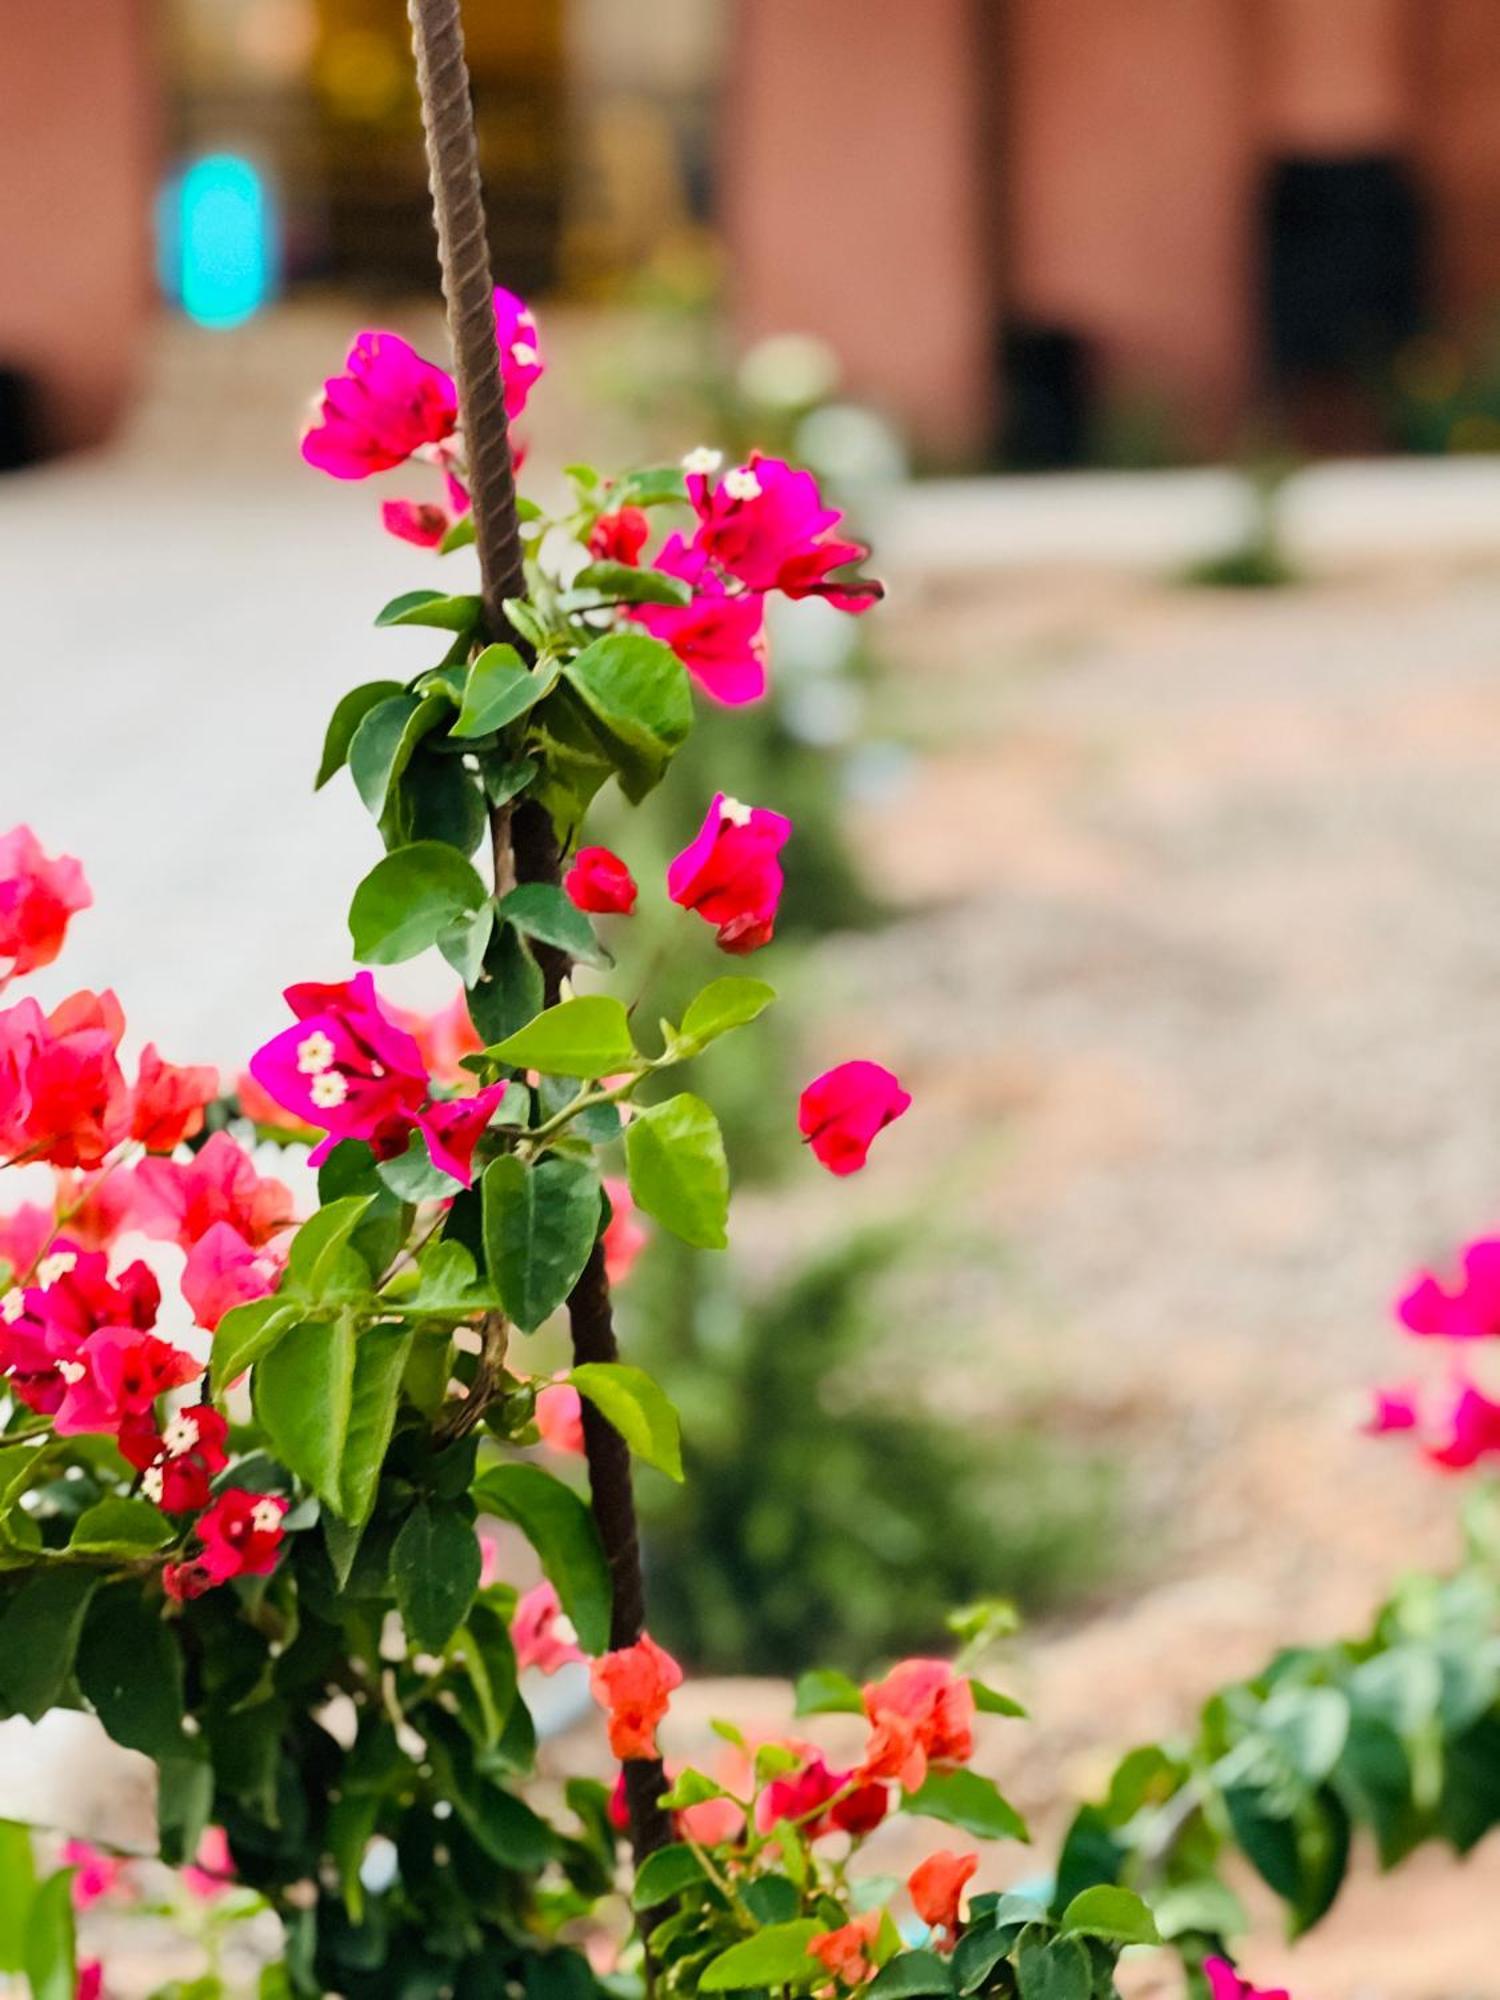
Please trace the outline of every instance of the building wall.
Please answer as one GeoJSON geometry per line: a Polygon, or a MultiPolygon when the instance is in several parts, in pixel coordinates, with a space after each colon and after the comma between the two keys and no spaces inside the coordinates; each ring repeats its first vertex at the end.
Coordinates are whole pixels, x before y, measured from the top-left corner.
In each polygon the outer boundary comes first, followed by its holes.
{"type": "Polygon", "coordinates": [[[135,378],[149,306],[149,211],[155,128],[147,64],[149,47],[145,0],[49,0],[6,8],[4,61],[0,63],[0,132],[4,138],[4,171],[0,175],[0,363],[33,372],[40,383],[45,440],[60,449],[89,444],[104,436],[120,412],[135,378]]]}
{"type": "Polygon", "coordinates": [[[1434,277],[1443,311],[1455,324],[1466,325],[1500,316],[1500,7],[1495,0],[1425,0],[1420,66],[1416,151],[1428,186],[1434,226],[1434,277]]]}

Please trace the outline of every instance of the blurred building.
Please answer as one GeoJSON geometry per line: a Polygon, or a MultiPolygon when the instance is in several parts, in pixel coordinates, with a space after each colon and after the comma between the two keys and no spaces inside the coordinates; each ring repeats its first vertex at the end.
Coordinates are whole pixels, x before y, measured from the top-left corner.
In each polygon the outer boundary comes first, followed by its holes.
{"type": "MultiPolygon", "coordinates": [[[[737,332],[811,332],[839,351],[851,391],[890,412],[930,462],[1064,464],[1091,458],[1171,458],[1236,448],[1253,426],[1275,426],[1306,447],[1363,447],[1392,439],[1391,398],[1415,375],[1423,394],[1455,364],[1427,335],[1473,333],[1500,307],[1500,0],[649,0],[467,0],[465,11],[498,273],[522,291],[600,297],[691,262],[711,225],[722,237],[737,332]]],[[[0,84],[0,463],[101,436],[128,395],[157,286],[208,323],[229,324],[280,290],[342,284],[369,293],[431,291],[435,272],[403,0],[12,0],[0,84]]],[[[1466,441],[1500,445],[1500,348],[1488,416],[1466,441]]],[[[1423,436],[1447,444],[1459,428],[1443,405],[1423,436]]]]}

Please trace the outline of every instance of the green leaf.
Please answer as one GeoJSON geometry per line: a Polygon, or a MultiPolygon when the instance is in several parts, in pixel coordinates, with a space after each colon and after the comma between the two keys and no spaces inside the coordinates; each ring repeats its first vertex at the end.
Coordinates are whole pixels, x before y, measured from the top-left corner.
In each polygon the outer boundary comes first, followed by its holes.
{"type": "Polygon", "coordinates": [[[478,911],[488,898],[488,891],[474,867],[457,850],[441,841],[418,841],[386,855],[356,888],[348,918],[355,957],[363,964],[392,964],[415,956],[438,942],[441,935],[478,911]]]}
{"type": "Polygon", "coordinates": [[[794,1714],[799,1717],[814,1714],[836,1712],[864,1714],[863,1696],[859,1685],[843,1673],[827,1669],[813,1669],[802,1674],[796,1682],[794,1714]]]}
{"type": "Polygon", "coordinates": [[[1012,1698],[996,1690],[971,1675],[969,1683],[977,1710],[1013,1718],[1026,1718],[1027,1712],[1024,1706],[1012,1698]]]}
{"type": "Polygon", "coordinates": [[[398,1410],[404,1373],[415,1335],[408,1327],[383,1323],[365,1327],[356,1335],[348,1423],[339,1476],[339,1497],[334,1510],[350,1525],[362,1524],[370,1512],[398,1410]]]}
{"type": "Polygon", "coordinates": [[[695,1054],[723,1034],[755,1020],[776,997],[775,989],[762,980],[740,976],[727,976],[716,979],[701,990],[689,1004],[677,1033],[673,1052],[685,1058],[695,1054]]]}
{"type": "Polygon", "coordinates": [[[557,884],[539,882],[523,884],[509,892],[499,904],[499,915],[526,936],[564,951],[576,960],[596,965],[608,962],[588,919],[557,884]]]}
{"type": "Polygon", "coordinates": [[[528,757],[497,762],[489,756],[482,759],[482,779],[486,796],[491,804],[497,806],[507,803],[525,789],[537,774],[538,766],[535,760],[528,757]]]}
{"type": "Polygon", "coordinates": [[[682,607],[692,601],[692,586],[684,580],[652,568],[644,568],[614,560],[601,560],[588,565],[573,578],[570,592],[594,592],[603,598],[616,601],[682,607]]]}
{"type": "Polygon", "coordinates": [[[404,1522],[393,1547],[392,1570],[398,1606],[412,1642],[427,1652],[440,1653],[463,1622],[478,1590],[481,1566],[481,1550],[472,1520],[457,1509],[419,1502],[404,1522]]]}
{"type": "Polygon", "coordinates": [[[676,1811],[730,1796],[724,1787],[701,1771],[692,1767],[686,1767],[679,1773],[669,1789],[661,1795],[659,1803],[668,1811],[676,1811]]]}
{"type": "Polygon", "coordinates": [[[506,621],[519,637],[539,653],[546,651],[549,641],[548,629],[533,608],[523,599],[508,598],[502,601],[502,608],[506,621]]]}
{"type": "Polygon", "coordinates": [[[351,775],[363,803],[374,819],[381,820],[396,784],[408,766],[420,741],[452,714],[452,698],[447,692],[419,695],[404,693],[379,702],[364,713],[355,730],[346,755],[351,775]]]}
{"type": "Polygon", "coordinates": [[[423,589],[403,593],[388,602],[377,615],[375,622],[377,628],[414,625],[463,632],[471,631],[478,625],[482,611],[482,600],[476,595],[447,595],[435,590],[423,589]]]}
{"type": "Polygon", "coordinates": [[[1248,1919],[1239,1898],[1217,1880],[1206,1879],[1163,1889],[1155,1897],[1155,1921],[1162,1936],[1169,1940],[1193,1931],[1232,1937],[1248,1928],[1248,1919]]]}
{"type": "Polygon", "coordinates": [[[255,1411],[279,1460],[336,1512],[343,1512],[342,1461],[350,1427],[356,1344],[352,1316],[342,1312],[333,1323],[304,1323],[288,1331],[254,1371],[255,1411]]]}
{"type": "Polygon", "coordinates": [[[1038,1936],[1023,1936],[1017,1956],[1018,1983],[1021,2000],[1090,2000],[1093,1985],[1091,1961],[1087,1949],[1077,1937],[1060,1937],[1045,1941],[1038,1936]]]}
{"type": "Polygon", "coordinates": [[[969,1769],[932,1772],[916,1792],[903,1795],[903,1811],[934,1818],[982,1838],[1029,1840],[1025,1822],[992,1781],[969,1769]]]}
{"type": "Polygon", "coordinates": [[[115,1585],[99,1593],[85,1619],[76,1662],[78,1685],[114,1742],[157,1759],[181,1755],[185,1752],[182,1655],[174,1633],[162,1619],[158,1606],[144,1597],[140,1582],[115,1585]]]}
{"type": "Polygon", "coordinates": [[[442,1238],[424,1249],[417,1264],[418,1283],[415,1289],[399,1297],[399,1309],[406,1318],[428,1315],[450,1319],[499,1306],[499,1295],[479,1279],[473,1255],[460,1243],[442,1238]]]}
{"type": "Polygon", "coordinates": [[[445,555],[454,552],[464,547],[473,545],[476,538],[476,530],[472,509],[458,517],[449,527],[438,545],[438,554],[445,555]]]}
{"type": "Polygon", "coordinates": [[[721,1132],[715,1114],[700,1098],[684,1093],[637,1113],[625,1130],[625,1148],[631,1194],[639,1207],[691,1245],[703,1248],[726,1247],[729,1179],[721,1132]]]}
{"type": "Polygon", "coordinates": [[[639,1367],[620,1363],[586,1363],[574,1368],[566,1379],[605,1416],[635,1455],[681,1484],[683,1477],[679,1418],[676,1409],[653,1378],[639,1367]]]}
{"type": "Polygon", "coordinates": [[[806,1985],[824,1977],[820,1963],[808,1953],[808,1944],[826,1925],[814,1918],[802,1918],[789,1923],[769,1926],[718,1955],[702,1970],[699,1981],[700,1990],[714,1992],[764,1988],[783,1985],[806,1985]]]}
{"type": "Polygon", "coordinates": [[[491,1163],[482,1176],[483,1228],[489,1274],[507,1314],[523,1332],[532,1333],[564,1302],[581,1275],[597,1235],[602,1197],[594,1162],[552,1155],[529,1167],[513,1155],[505,1155],[491,1163]]]}
{"type": "Polygon", "coordinates": [[[689,1845],[674,1842],[648,1855],[637,1870],[631,1891],[631,1905],[636,1910],[652,1909],[673,1896],[705,1879],[699,1857],[689,1845]]]}
{"type": "Polygon", "coordinates": [[[521,716],[549,692],[556,679],[556,671],[528,670],[513,646],[498,644],[485,648],[470,666],[460,713],[449,734],[457,738],[468,739],[489,735],[521,716]]]}
{"type": "Polygon", "coordinates": [[[568,999],[544,1011],[515,1034],[485,1051],[490,1057],[514,1067],[591,1081],[629,1069],[638,1061],[626,1009],[621,1001],[610,995],[588,995],[568,999]]]}
{"type": "Polygon", "coordinates": [[[687,491],[685,475],[679,466],[670,465],[637,470],[626,475],[611,495],[611,504],[616,507],[631,505],[646,507],[663,504],[686,503],[687,491]]]}
{"type": "Polygon", "coordinates": [[[166,1546],[174,1537],[172,1526],[157,1508],[145,1500],[109,1496],[86,1509],[79,1518],[70,1537],[69,1548],[74,1551],[112,1553],[127,1557],[155,1551],[166,1546]]]}
{"type": "Polygon", "coordinates": [[[596,641],[565,666],[564,674],[606,737],[627,797],[637,804],[659,781],[669,761],[690,732],[693,716],[691,689],[686,670],[668,646],[639,632],[613,632],[596,641]]]}
{"type": "Polygon", "coordinates": [[[931,1950],[914,1950],[901,1953],[882,1968],[866,1990],[868,2000],[910,2000],[911,1996],[952,1995],[956,1990],[953,1972],[948,1962],[931,1950]]]}
{"type": "Polygon", "coordinates": [[[297,1322],[303,1309],[298,1302],[282,1297],[272,1296],[232,1308],[220,1319],[213,1336],[210,1378],[214,1395],[220,1394],[274,1346],[275,1342],[297,1322]]]}
{"type": "Polygon", "coordinates": [[[27,1918],[24,1951],[24,1968],[32,2000],[74,2000],[77,1984],[76,1941],[72,1890],[73,1870],[63,1868],[44,1881],[33,1898],[27,1918]]]}
{"type": "Polygon", "coordinates": [[[1059,1924],[1062,1932],[1095,1936],[1123,1945],[1161,1943],[1152,1911],[1138,1895],[1123,1887],[1101,1885],[1084,1890],[1069,1903],[1059,1924]]]}
{"type": "MultiPolygon", "coordinates": [[[[337,1286],[343,1267],[343,1253],[376,1198],[374,1194],[344,1196],[323,1205],[298,1229],[288,1254],[287,1280],[304,1298],[320,1302],[337,1286]]],[[[366,1267],[365,1282],[368,1287],[369,1275],[366,1267]]]]}
{"type": "Polygon", "coordinates": [[[10,1821],[0,1821],[0,1973],[17,1973],[23,1970],[26,1929],[35,1890],[35,1867],[29,1829],[10,1821]]]}
{"type": "Polygon", "coordinates": [[[493,903],[486,901],[479,909],[438,934],[436,941],[440,953],[467,988],[479,980],[495,926],[496,915],[493,903]]]}
{"type": "Polygon", "coordinates": [[[612,1594],[609,1574],[590,1509],[573,1491],[538,1466],[519,1462],[490,1467],[471,1490],[476,1506],[515,1522],[531,1543],[576,1630],[581,1650],[594,1656],[608,1647],[612,1594]]]}
{"type": "Polygon", "coordinates": [[[477,1032],[489,1042],[497,1042],[520,1029],[536,1016],[544,1001],[544,976],[518,933],[507,924],[498,925],[486,951],[480,978],[469,990],[468,1007],[477,1032]]]}
{"type": "Polygon", "coordinates": [[[215,1778],[213,1763],[198,1754],[183,1754],[157,1759],[157,1817],[160,1858],[170,1867],[181,1867],[194,1860],[212,1812],[215,1778]]]}
{"type": "MultiPolygon", "coordinates": [[[[1007,1958],[1014,1946],[1017,1933],[1011,1925],[992,1925],[987,1919],[984,1925],[977,1922],[977,1912],[958,1941],[952,1961],[955,1982],[961,1994],[968,1995],[980,1991],[988,1984],[990,1974],[1002,1959],[1007,1958]]],[[[1027,1920],[1033,1920],[1046,1914],[1033,1906],[1027,1920]]]]}
{"type": "Polygon", "coordinates": [[[97,1572],[69,1566],[31,1576],[10,1601],[0,1622],[0,1703],[5,1713],[21,1715],[34,1722],[61,1702],[71,1675],[83,1619],[100,1580],[97,1572]]]}
{"type": "Polygon", "coordinates": [[[327,729],[322,756],[315,782],[315,790],[321,790],[347,761],[353,737],[365,716],[378,704],[403,696],[403,688],[401,682],[381,680],[364,684],[345,694],[336,706],[327,729]]]}

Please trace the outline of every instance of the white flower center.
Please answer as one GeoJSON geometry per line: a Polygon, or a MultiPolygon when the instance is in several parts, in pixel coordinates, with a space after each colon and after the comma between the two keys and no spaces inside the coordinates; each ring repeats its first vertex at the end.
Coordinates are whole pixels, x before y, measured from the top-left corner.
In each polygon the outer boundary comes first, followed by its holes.
{"type": "Polygon", "coordinates": [[[160,1466],[152,1465],[141,1474],[141,1490],[147,1499],[159,1505],[164,1493],[164,1476],[160,1466]]]}
{"type": "Polygon", "coordinates": [[[45,1289],[73,1271],[77,1263],[76,1253],[61,1250],[41,1259],[36,1268],[37,1283],[45,1289]]]}
{"type": "Polygon", "coordinates": [[[86,1368],[83,1364],[73,1361],[63,1360],[58,1363],[58,1372],[67,1384],[74,1385],[83,1380],[87,1372],[86,1368]]]}
{"type": "Polygon", "coordinates": [[[299,1043],[296,1050],[298,1071],[304,1074],[316,1075],[329,1069],[335,1060],[335,1049],[330,1037],[322,1030],[315,1030],[299,1043]]]}
{"type": "Polygon", "coordinates": [[[726,474],[722,483],[724,492],[734,501],[750,501],[761,496],[763,488],[754,470],[748,467],[735,468],[726,474]]]}
{"type": "Polygon", "coordinates": [[[251,1515],[251,1525],[254,1530],[261,1533],[271,1533],[280,1529],[282,1520],[282,1511],[273,1500],[261,1500],[253,1509],[251,1515]]]}
{"type": "Polygon", "coordinates": [[[173,1417],[166,1427],[163,1436],[163,1447],[169,1457],[179,1457],[193,1450],[199,1440],[199,1427],[197,1418],[186,1413],[180,1413],[173,1417]]]}
{"type": "Polygon", "coordinates": [[[349,1086],[347,1079],[340,1071],[326,1070],[312,1077],[310,1095],[314,1105],[324,1109],[337,1107],[347,1099],[349,1086]]]}
{"type": "Polygon", "coordinates": [[[511,349],[511,357],[518,367],[531,367],[539,362],[539,353],[535,346],[524,342],[515,342],[511,349]]]}
{"type": "Polygon", "coordinates": [[[722,452],[706,446],[700,446],[688,452],[681,461],[683,471],[689,475],[710,476],[719,469],[723,458],[722,452]]]}
{"type": "Polygon", "coordinates": [[[0,1319],[9,1324],[13,1324],[20,1319],[25,1309],[24,1295],[19,1287],[12,1287],[0,1301],[0,1319]]]}
{"type": "Polygon", "coordinates": [[[741,827],[750,825],[753,809],[737,799],[730,797],[724,797],[720,810],[721,822],[741,827]]]}

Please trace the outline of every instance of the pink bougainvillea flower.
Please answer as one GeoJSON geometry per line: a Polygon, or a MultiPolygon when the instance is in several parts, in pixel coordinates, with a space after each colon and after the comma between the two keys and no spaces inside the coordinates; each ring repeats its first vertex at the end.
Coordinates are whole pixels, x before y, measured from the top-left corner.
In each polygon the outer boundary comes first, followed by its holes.
{"type": "Polygon", "coordinates": [[[80,1963],[77,1973],[74,2000],[104,2000],[103,1967],[101,1960],[91,1960],[80,1963]]]}
{"type": "Polygon", "coordinates": [[[318,1130],[305,1124],[273,1099],[246,1069],[235,1079],[235,1093],[242,1116],[259,1128],[282,1137],[315,1142],[318,1130]]]}
{"type": "Polygon", "coordinates": [[[610,1216],[603,1233],[603,1246],[606,1275],[611,1287],[617,1287],[627,1279],[639,1255],[649,1240],[649,1233],[641,1222],[626,1181],[606,1176],[604,1188],[610,1207],[610,1216]]]}
{"type": "Polygon", "coordinates": [[[26,1288],[12,1288],[0,1302],[0,1367],[20,1401],[40,1413],[55,1414],[68,1392],[69,1378],[80,1379],[87,1373],[80,1356],[86,1340],[106,1327],[124,1336],[147,1331],[154,1323],[161,1298],[157,1281],[145,1263],[134,1262],[115,1280],[110,1279],[105,1254],[81,1251],[71,1240],[59,1238],[48,1253],[38,1259],[26,1288]]]}
{"type": "Polygon", "coordinates": [[[370,972],[361,972],[351,981],[332,984],[305,983],[286,989],[285,997],[298,1022],[259,1049],[250,1062],[251,1073],[270,1096],[300,1119],[327,1134],[310,1157],[318,1165],[342,1138],[356,1138],[368,1142],[378,1158],[390,1158],[406,1149],[415,1117],[427,1101],[429,1077],[418,1044],[381,1009],[370,972]]]}
{"type": "Polygon", "coordinates": [[[391,499],[382,502],[381,513],[382,524],[388,533],[397,538],[420,547],[435,548],[442,542],[451,524],[450,515],[439,504],[405,499],[391,499]]]}
{"type": "Polygon", "coordinates": [[[213,1902],[235,1885],[234,1865],[227,1835],[222,1827],[214,1825],[206,1828],[197,1848],[194,1860],[179,1871],[180,1879],[190,1895],[200,1902],[213,1902]]]}
{"type": "Polygon", "coordinates": [[[246,1244],[259,1249],[294,1221],[293,1197],[283,1182],[259,1175],[249,1155],[226,1133],[214,1133],[188,1163],[155,1157],[142,1162],[135,1172],[133,1207],[136,1224],[147,1236],[175,1242],[188,1252],[217,1224],[227,1224],[246,1244]]]}
{"type": "Polygon", "coordinates": [[[203,1363],[153,1334],[106,1326],[91,1335],[79,1347],[76,1360],[58,1363],[66,1387],[52,1422],[57,1435],[117,1434],[126,1421],[148,1414],[159,1397],[194,1380],[203,1373],[203,1363]]]}
{"type": "Polygon", "coordinates": [[[84,1840],[70,1839],[63,1844],[61,1858],[63,1865],[74,1870],[70,1890],[74,1908],[81,1913],[114,1894],[126,1881],[126,1864],[119,1858],[108,1854],[84,1840]]]}
{"type": "Polygon", "coordinates": [[[638,893],[637,885],[627,865],[607,847],[589,846],[579,850],[563,881],[564,891],[577,908],[590,914],[629,914],[634,910],[638,893]]]}
{"type": "Polygon", "coordinates": [[[542,1441],[552,1449],[564,1453],[581,1454],[584,1449],[581,1396],[571,1384],[560,1383],[547,1386],[538,1393],[535,1408],[535,1419],[542,1441]]]}
{"type": "Polygon", "coordinates": [[[218,1071],[211,1066],[179,1066],[166,1062],[149,1042],[142,1052],[132,1103],[131,1137],[143,1144],[148,1152],[169,1153],[181,1142],[197,1135],[203,1128],[205,1108],[218,1093],[218,1071]]]}
{"type": "Polygon", "coordinates": [[[892,1072],[868,1060],[848,1061],[819,1076],[804,1089],[799,1100],[799,1129],[819,1161],[835,1175],[846,1176],[864,1167],[873,1138],[907,1110],[913,1100],[892,1072]]]}
{"type": "Polygon", "coordinates": [[[848,1924],[814,1935],[808,1942],[807,1953],[818,1960],[831,1977],[851,1989],[872,1978],[876,1969],[872,1953],[881,1925],[882,1911],[873,1908],[853,1918],[848,1924]]]}
{"type": "Polygon", "coordinates": [[[525,302],[502,286],[494,289],[494,304],[497,338],[507,417],[513,420],[523,414],[532,388],[544,371],[535,316],[525,302]]]}
{"type": "Polygon", "coordinates": [[[524,1594],[518,1602],[512,1619],[511,1635],[519,1669],[533,1668],[545,1675],[551,1675],[564,1665],[581,1661],[585,1657],[578,1647],[576,1630],[561,1609],[556,1591],[549,1582],[543,1581],[524,1594]]]}
{"type": "Polygon", "coordinates": [[[587,543],[588,552],[596,560],[609,560],[635,566],[650,534],[649,518],[644,510],[633,506],[626,506],[617,510],[600,514],[591,529],[587,543]]]}
{"type": "Polygon", "coordinates": [[[1420,1274],[1396,1305],[1397,1316],[1408,1330],[1417,1335],[1454,1339],[1488,1338],[1500,1335],[1500,1239],[1481,1238],[1464,1247],[1460,1261],[1460,1277],[1449,1287],[1430,1271],[1420,1274]]]}
{"type": "Polygon", "coordinates": [[[1419,1420],[1417,1391],[1409,1386],[1389,1389],[1377,1387],[1371,1391],[1372,1407],[1363,1429],[1370,1435],[1384,1435],[1399,1432],[1408,1432],[1417,1428],[1419,1420]]]}
{"type": "Polygon", "coordinates": [[[416,1114],[413,1122],[426,1141],[433,1166],[469,1187],[473,1177],[473,1156],[476,1145],[506,1093],[506,1084],[494,1084],[467,1098],[432,1103],[416,1114]]]}
{"type": "Polygon", "coordinates": [[[39,1204],[26,1203],[9,1215],[0,1216],[0,1261],[8,1265],[13,1280],[25,1278],[50,1241],[54,1231],[53,1211],[39,1204]]]}
{"type": "Polygon", "coordinates": [[[1209,1956],[1203,1962],[1203,1972],[1208,1983],[1211,2000],[1291,2000],[1287,1989],[1259,1989],[1240,1975],[1234,1966],[1221,1957],[1209,1956]]]}
{"type": "Polygon", "coordinates": [[[108,1249],[127,1228],[133,1226],[135,1198],[134,1173],[112,1162],[99,1171],[82,1174],[59,1170],[54,1172],[54,1203],[58,1226],[81,1249],[108,1249]]]}
{"type": "Polygon", "coordinates": [[[400,465],[425,446],[438,445],[454,432],[458,419],[457,388],[450,374],[422,358],[408,343],[393,333],[367,330],[356,336],[346,359],[344,374],[327,379],[316,412],[300,443],[303,458],[311,465],[343,480],[359,479],[400,465]]]}
{"type": "Polygon", "coordinates": [[[936,1941],[938,1950],[952,1950],[960,1923],[960,1899],[964,1888],[979,1867],[977,1853],[959,1854],[949,1850],[938,1850],[918,1865],[909,1876],[907,1886],[917,1915],[934,1930],[946,1933],[936,1941]]]}
{"type": "Polygon", "coordinates": [[[974,1698],[968,1680],[942,1660],[914,1659],[900,1663],[881,1681],[868,1684],[864,1690],[865,1711],[872,1729],[860,1775],[865,1779],[894,1779],[908,1792],[920,1788],[930,1763],[949,1765],[966,1763],[973,1753],[974,1698]]]}
{"type": "Polygon", "coordinates": [[[764,598],[751,590],[732,593],[701,552],[673,535],[658,554],[654,568],[692,584],[694,595],[687,605],[639,605],[628,614],[672,650],[707,695],[724,705],[737,706],[760,700],[767,689],[764,598]]]}
{"type": "Polygon", "coordinates": [[[1490,1399],[1471,1383],[1461,1383],[1439,1437],[1426,1447],[1428,1458],[1448,1470],[1468,1470],[1483,1459],[1500,1452],[1500,1403],[1490,1399]]]}
{"type": "Polygon", "coordinates": [[[695,544],[709,559],[759,593],[778,589],[793,599],[820,594],[842,610],[857,612],[867,609],[883,595],[882,585],[866,578],[835,580],[832,573],[862,561],[869,554],[866,546],[833,535],[843,515],[824,505],[813,474],[755,452],[747,462],[724,473],[714,485],[706,474],[689,472],[688,491],[700,522],[695,544]]]}
{"type": "Polygon", "coordinates": [[[121,1424],[117,1441],[123,1457],[141,1473],[140,1488],[145,1497],[168,1513],[198,1512],[209,1504],[212,1477],[227,1466],[227,1419],[209,1404],[196,1404],[179,1409],[159,1432],[153,1415],[134,1415],[121,1424]]]}
{"type": "Polygon", "coordinates": [[[683,1671],[674,1659],[645,1633],[635,1644],[606,1653],[591,1664],[590,1685],[595,1699],[607,1712],[610,1749],[619,1760],[648,1759],[656,1755],[655,1730],[667,1712],[670,1694],[683,1683],[683,1671]]]}
{"type": "Polygon", "coordinates": [[[791,822],[775,811],[749,807],[718,792],[712,802],[698,835],[668,866],[667,881],[670,899],[715,926],[720,949],[741,956],[771,942],[784,879],[778,855],[791,833],[791,822]]]}
{"type": "Polygon", "coordinates": [[[286,1259],[277,1246],[254,1247],[230,1222],[213,1223],[190,1248],[180,1282],[183,1297],[192,1310],[196,1324],[212,1332],[223,1317],[231,1309],[269,1296],[275,1289],[286,1259]]]}
{"type": "Polygon", "coordinates": [[[10,978],[22,976],[53,962],[61,950],[71,916],[91,905],[92,899],[79,862],[69,857],[48,858],[30,827],[21,824],[0,838],[0,990],[10,978]]]}
{"type": "Polygon", "coordinates": [[[283,1519],[290,1503],[282,1496],[227,1487],[198,1519],[192,1532],[201,1545],[201,1552],[186,1562],[166,1565],[162,1579],[169,1596],[179,1601],[201,1595],[204,1590],[224,1584],[241,1575],[267,1575],[273,1570],[284,1539],[283,1519]]]}
{"type": "Polygon", "coordinates": [[[30,998],[0,1013],[0,1153],[12,1160],[46,1160],[59,1167],[96,1167],[129,1132],[130,1094],[116,1054],[125,1023],[115,995],[78,992],[46,1016],[30,998]]]}

